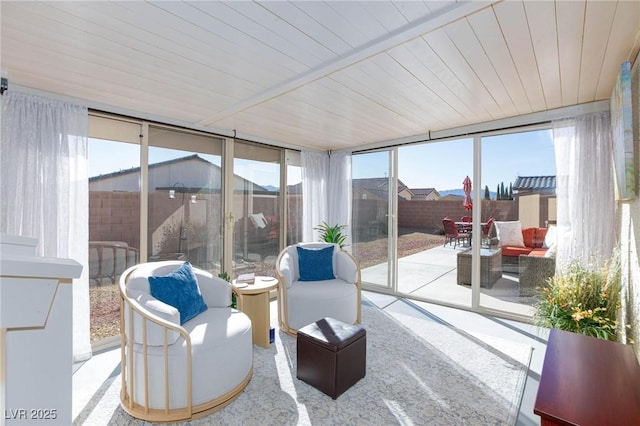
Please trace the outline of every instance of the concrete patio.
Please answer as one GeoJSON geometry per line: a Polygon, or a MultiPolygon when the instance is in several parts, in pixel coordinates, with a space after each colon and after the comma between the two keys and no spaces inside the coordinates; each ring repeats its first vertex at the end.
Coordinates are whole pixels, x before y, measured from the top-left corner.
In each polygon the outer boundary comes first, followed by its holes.
{"type": "MultiPolygon", "coordinates": [[[[457,254],[469,248],[449,245],[437,247],[398,259],[398,290],[401,294],[410,295],[467,307],[471,307],[471,286],[457,284],[457,254]]],[[[503,272],[502,277],[490,288],[482,288],[480,302],[483,307],[529,316],[534,313],[533,303],[536,299],[532,297],[520,297],[519,291],[518,275],[503,272]]],[[[362,269],[362,282],[386,286],[388,268],[386,264],[380,264],[362,269]]]]}

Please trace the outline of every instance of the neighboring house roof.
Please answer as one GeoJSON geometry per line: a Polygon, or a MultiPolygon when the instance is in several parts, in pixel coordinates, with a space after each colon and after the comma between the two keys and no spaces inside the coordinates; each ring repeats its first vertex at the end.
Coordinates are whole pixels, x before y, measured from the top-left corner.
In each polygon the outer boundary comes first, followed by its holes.
{"type": "MultiPolygon", "coordinates": [[[[161,170],[170,166],[179,167],[183,167],[183,170],[193,175],[190,183],[185,180],[187,184],[184,188],[175,188],[177,192],[206,192],[206,190],[220,190],[221,174],[222,172],[220,167],[202,158],[197,154],[187,156],[160,162],[149,164],[149,176],[150,182],[155,190],[164,190],[174,188],[170,184],[166,183],[161,170]],[[199,175],[202,170],[209,171],[214,170],[217,183],[213,183],[214,187],[209,187],[212,183],[207,181],[207,177],[199,175]],[[158,174],[157,183],[151,178],[158,174]]],[[[108,182],[113,181],[122,182],[126,179],[130,180],[140,173],[140,166],[131,168],[89,178],[89,184],[99,188],[108,182]]],[[[267,188],[234,174],[234,189],[239,190],[244,189],[248,182],[252,188],[253,192],[273,192],[267,188]]]]}
{"type": "MultiPolygon", "coordinates": [[[[379,178],[361,178],[352,180],[353,191],[366,190],[370,191],[374,193],[382,190],[387,191],[389,181],[387,177],[381,177],[379,178]]],[[[409,189],[399,178],[398,180],[398,193],[399,193],[405,190],[412,192],[413,190],[409,189]]]]}
{"type": "Polygon", "coordinates": [[[440,197],[440,195],[436,189],[434,188],[413,188],[411,190],[416,197],[420,196],[423,197],[427,197],[432,194],[432,193],[438,197],[440,197]]]}
{"type": "MultiPolygon", "coordinates": [[[[149,164],[149,170],[159,167],[192,160],[198,160],[202,162],[215,167],[219,167],[212,163],[198,156],[198,154],[194,154],[188,156],[177,158],[156,163],[149,164]]],[[[96,176],[89,178],[89,182],[99,181],[119,176],[140,172],[140,167],[135,167],[127,169],[96,176]]]]}
{"type": "MultiPolygon", "coordinates": [[[[379,199],[385,199],[388,195],[389,178],[385,177],[378,178],[366,178],[352,179],[353,194],[357,197],[364,193],[371,195],[379,199]]],[[[398,184],[397,193],[400,199],[410,199],[413,195],[413,191],[398,178],[397,186],[398,184]],[[407,191],[409,194],[407,197],[407,191]]]]}
{"type": "Polygon", "coordinates": [[[513,191],[554,191],[556,187],[556,176],[519,176],[516,180],[513,186],[513,191]]]}

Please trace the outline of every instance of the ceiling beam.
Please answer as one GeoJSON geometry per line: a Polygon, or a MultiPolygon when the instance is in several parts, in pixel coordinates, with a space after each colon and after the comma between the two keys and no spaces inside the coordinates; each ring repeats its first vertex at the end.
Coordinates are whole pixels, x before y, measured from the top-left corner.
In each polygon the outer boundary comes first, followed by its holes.
{"type": "Polygon", "coordinates": [[[466,1],[456,2],[440,11],[408,24],[394,31],[383,37],[376,39],[357,48],[348,53],[288,80],[282,82],[234,104],[197,123],[197,125],[208,126],[220,120],[273,99],[367,59],[418,37],[492,5],[496,1],[466,1]]]}

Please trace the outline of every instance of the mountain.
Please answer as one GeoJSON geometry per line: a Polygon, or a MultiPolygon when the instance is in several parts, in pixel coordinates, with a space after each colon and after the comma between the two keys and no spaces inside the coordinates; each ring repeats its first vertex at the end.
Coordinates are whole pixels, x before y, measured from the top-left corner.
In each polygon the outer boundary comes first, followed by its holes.
{"type": "MultiPolygon", "coordinates": [[[[461,188],[457,189],[453,189],[438,191],[438,192],[441,196],[445,196],[450,194],[454,195],[463,196],[465,195],[464,190],[461,188]]],[[[497,199],[496,198],[496,192],[494,191],[490,191],[490,198],[493,200],[497,199]]],[[[481,197],[484,198],[484,188],[481,192],[481,197]]],[[[471,195],[473,196],[473,189],[471,195]]]]}
{"type": "Polygon", "coordinates": [[[453,189],[438,191],[438,192],[441,196],[452,195],[465,196],[464,190],[461,188],[459,189],[453,189]]]}

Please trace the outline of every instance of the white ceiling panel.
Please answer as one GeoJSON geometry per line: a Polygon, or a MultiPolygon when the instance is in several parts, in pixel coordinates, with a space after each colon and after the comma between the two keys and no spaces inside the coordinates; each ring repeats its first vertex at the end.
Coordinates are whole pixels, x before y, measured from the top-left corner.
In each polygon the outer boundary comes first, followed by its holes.
{"type": "MultiPolygon", "coordinates": [[[[504,2],[494,5],[493,7],[504,37],[512,57],[526,93],[529,103],[534,111],[540,111],[548,109],[545,102],[537,60],[536,59],[524,5],[522,2],[504,2]]],[[[553,25],[552,21],[548,25],[553,25]]]]}
{"type": "Polygon", "coordinates": [[[603,62],[616,8],[616,3],[612,2],[586,2],[585,29],[583,36],[583,52],[581,63],[578,103],[589,102],[595,100],[598,82],[602,71],[603,62]],[[597,21],[598,25],[592,23],[597,21]]]}
{"type": "Polygon", "coordinates": [[[634,42],[638,43],[640,35],[637,32],[640,25],[640,2],[636,1],[616,2],[616,11],[610,32],[607,38],[606,52],[602,61],[602,67],[595,95],[596,99],[606,99],[611,95],[613,84],[619,71],[619,67],[613,67],[608,65],[619,63],[621,58],[628,56],[628,52],[634,51],[634,42]],[[631,39],[632,34],[636,34],[636,40],[631,39]]]}
{"type": "Polygon", "coordinates": [[[431,57],[433,63],[432,68],[440,78],[460,96],[462,100],[469,108],[473,108],[481,121],[489,121],[501,116],[500,108],[483,85],[465,58],[458,50],[445,31],[436,31],[422,36],[433,53],[431,57]]]}
{"type": "Polygon", "coordinates": [[[360,7],[350,2],[330,2],[308,1],[301,1],[294,4],[304,13],[321,23],[321,25],[352,48],[356,48],[365,44],[387,33],[387,30],[376,20],[366,16],[361,16],[359,20],[353,16],[353,7],[360,7]]]}
{"type": "MultiPolygon", "coordinates": [[[[262,6],[292,25],[308,37],[323,46],[331,52],[338,55],[348,53],[351,49],[347,42],[331,31],[325,26],[319,16],[308,15],[302,8],[298,7],[300,3],[294,2],[281,2],[275,1],[261,3],[262,6]]],[[[334,14],[333,9],[329,13],[334,14]]]]}
{"type": "Polygon", "coordinates": [[[499,25],[493,8],[488,8],[472,15],[467,18],[475,34],[498,75],[517,111],[517,114],[524,114],[532,112],[532,108],[529,102],[521,80],[499,25]]]}
{"type": "Polygon", "coordinates": [[[580,65],[583,52],[582,45],[583,29],[585,6],[584,1],[570,1],[564,2],[556,2],[557,28],[558,37],[557,41],[559,54],[560,81],[562,94],[562,105],[567,105],[578,104],[579,83],[581,70],[580,65]]]}
{"type": "Polygon", "coordinates": [[[222,2],[197,2],[193,4],[199,14],[205,14],[216,21],[212,26],[214,31],[222,36],[230,34],[235,44],[255,49],[257,53],[270,52],[269,63],[287,65],[292,71],[301,72],[317,65],[323,61],[331,59],[332,55],[322,46],[307,37],[302,37],[299,31],[282,21],[277,19],[271,14],[266,14],[264,9],[254,3],[246,2],[239,2],[227,4],[222,2]],[[252,11],[262,12],[262,15],[255,16],[256,20],[244,15],[256,14],[252,11]],[[236,40],[242,40],[241,44],[236,40]]]}
{"type": "Polygon", "coordinates": [[[2,42],[0,64],[11,88],[13,84],[68,97],[113,111],[129,111],[141,117],[150,116],[231,134],[234,129],[245,137],[316,149],[349,149],[459,127],[608,98],[622,61],[634,59],[640,44],[640,2],[628,1],[428,1],[240,1],[219,2],[135,1],[0,2],[2,42]]]}
{"type": "Polygon", "coordinates": [[[447,121],[458,118],[469,117],[480,121],[475,108],[469,106],[463,102],[458,92],[447,83],[451,75],[443,62],[435,54],[423,39],[419,38],[387,52],[397,61],[405,66],[410,73],[430,92],[419,98],[427,104],[427,108],[432,108],[445,115],[447,121]]]}
{"type": "Polygon", "coordinates": [[[531,2],[525,3],[525,10],[538,70],[546,107],[548,109],[554,109],[562,106],[562,96],[559,71],[559,57],[557,41],[557,23],[555,5],[553,2],[545,1],[540,2],[531,2]]]}
{"type": "Polygon", "coordinates": [[[445,30],[447,34],[458,50],[463,56],[477,77],[482,87],[484,87],[500,110],[500,116],[510,116],[517,115],[517,111],[504,85],[500,79],[494,67],[472,29],[467,19],[461,19],[447,26],[445,30]]]}

